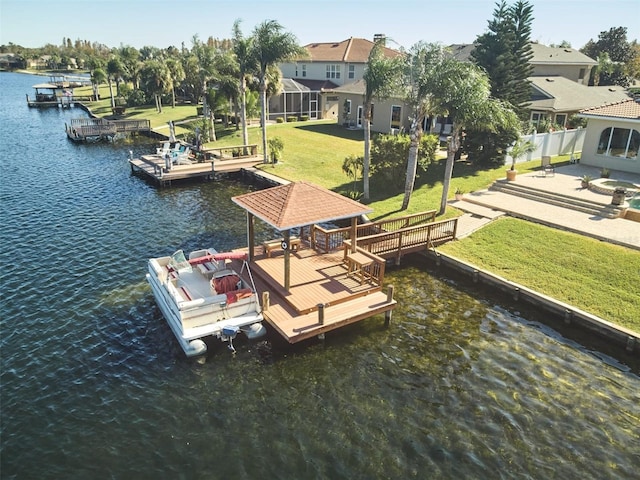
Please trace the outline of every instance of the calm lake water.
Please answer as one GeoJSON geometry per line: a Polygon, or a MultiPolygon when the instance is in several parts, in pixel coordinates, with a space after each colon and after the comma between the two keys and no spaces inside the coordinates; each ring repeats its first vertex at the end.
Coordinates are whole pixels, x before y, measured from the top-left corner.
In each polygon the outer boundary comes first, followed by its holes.
{"type": "MultiPolygon", "coordinates": [[[[324,342],[313,341],[291,348],[271,335],[259,342],[235,341],[236,355],[216,343],[201,360],[187,359],[157,309],[145,278],[147,257],[208,246],[223,250],[245,245],[245,216],[229,199],[256,187],[232,179],[158,189],[131,175],[126,155],[149,152],[150,143],[74,145],[65,138],[64,123],[86,114],[79,109],[29,110],[24,97],[41,78],[0,72],[1,262],[1,478],[12,479],[400,479],[412,478],[640,479],[640,381],[637,365],[599,352],[607,349],[569,332],[570,340],[545,324],[550,319],[441,275],[417,258],[389,271],[386,280],[395,285],[399,304],[388,329],[380,316],[328,335],[324,342]]],[[[274,233],[265,230],[258,233],[266,239],[274,233]]]]}

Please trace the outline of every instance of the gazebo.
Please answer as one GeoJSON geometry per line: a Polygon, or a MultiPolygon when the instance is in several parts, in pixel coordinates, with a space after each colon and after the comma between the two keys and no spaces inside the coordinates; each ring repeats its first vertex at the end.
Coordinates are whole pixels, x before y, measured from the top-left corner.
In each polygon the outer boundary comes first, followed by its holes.
{"type": "Polygon", "coordinates": [[[351,219],[351,248],[355,253],[358,217],[371,213],[372,209],[358,202],[324,188],[308,182],[295,182],[233,197],[232,201],[247,211],[247,231],[249,255],[249,262],[255,257],[255,237],[254,228],[255,216],[282,233],[282,247],[284,251],[284,289],[290,291],[290,250],[291,230],[317,224],[333,222],[340,220],[351,219]]]}

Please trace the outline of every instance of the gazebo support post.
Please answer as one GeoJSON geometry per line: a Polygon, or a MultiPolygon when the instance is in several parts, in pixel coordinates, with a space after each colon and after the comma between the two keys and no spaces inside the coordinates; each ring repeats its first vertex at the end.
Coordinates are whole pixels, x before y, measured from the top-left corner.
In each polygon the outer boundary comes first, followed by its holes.
{"type": "Polygon", "coordinates": [[[352,253],[356,253],[357,247],[357,241],[356,237],[357,233],[357,217],[353,217],[352,219],[351,226],[351,251],[352,253]]]}
{"type": "Polygon", "coordinates": [[[247,228],[248,250],[248,261],[251,262],[255,255],[255,234],[254,230],[255,220],[255,216],[251,213],[247,211],[247,228]]]}
{"type": "Polygon", "coordinates": [[[290,230],[286,229],[283,233],[283,242],[286,243],[286,248],[284,248],[284,285],[285,291],[289,292],[290,288],[290,249],[291,251],[290,244],[290,230]]]}

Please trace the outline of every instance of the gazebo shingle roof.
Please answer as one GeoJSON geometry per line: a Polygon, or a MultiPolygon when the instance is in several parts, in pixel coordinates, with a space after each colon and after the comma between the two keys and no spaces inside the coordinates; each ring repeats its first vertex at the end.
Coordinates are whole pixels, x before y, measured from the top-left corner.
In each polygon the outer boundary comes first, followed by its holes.
{"type": "Polygon", "coordinates": [[[326,189],[308,182],[295,182],[241,195],[232,198],[233,202],[280,231],[298,227],[350,218],[371,213],[373,210],[358,202],[326,189]]]}

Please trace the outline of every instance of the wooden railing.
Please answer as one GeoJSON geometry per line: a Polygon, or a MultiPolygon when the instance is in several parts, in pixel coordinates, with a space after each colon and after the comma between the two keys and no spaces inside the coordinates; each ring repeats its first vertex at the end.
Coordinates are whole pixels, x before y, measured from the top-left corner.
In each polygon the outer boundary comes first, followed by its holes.
{"type": "MultiPolygon", "coordinates": [[[[436,218],[436,210],[432,210],[423,212],[415,214],[409,215],[394,219],[377,221],[375,224],[379,226],[382,231],[393,231],[417,225],[434,222],[436,218]]],[[[382,233],[380,232],[371,232],[374,233],[382,233]]],[[[360,232],[358,232],[358,233],[360,237],[360,232]]]]}
{"type": "MultiPolygon", "coordinates": [[[[431,210],[394,219],[385,220],[357,225],[357,233],[358,239],[365,237],[387,232],[394,231],[412,226],[435,222],[436,210],[431,210]]],[[[301,234],[307,241],[317,249],[326,253],[336,250],[341,248],[344,241],[350,239],[351,235],[351,227],[344,227],[333,229],[325,229],[319,226],[315,225],[310,234],[311,238],[307,235],[301,234]]]]}
{"type": "MultiPolygon", "coordinates": [[[[427,249],[440,245],[455,238],[457,229],[457,218],[409,227],[393,231],[357,238],[357,247],[385,258],[394,258],[398,264],[401,256],[405,254],[427,249]]],[[[351,240],[345,240],[345,245],[351,246],[351,240]]]]}
{"type": "Polygon", "coordinates": [[[244,145],[221,147],[201,149],[201,151],[204,155],[206,160],[218,159],[219,160],[228,160],[246,158],[256,156],[258,155],[258,144],[247,144],[249,145],[244,145]]]}
{"type": "MultiPolygon", "coordinates": [[[[377,285],[382,285],[384,279],[385,267],[386,263],[385,259],[357,246],[356,251],[371,259],[372,263],[370,265],[363,267],[368,278],[377,285]]],[[[347,266],[349,263],[348,255],[353,252],[351,252],[350,244],[348,242],[343,244],[343,261],[347,266]]]]}
{"type": "Polygon", "coordinates": [[[143,119],[137,120],[115,120],[111,122],[116,125],[116,130],[118,133],[122,133],[142,131],[149,131],[151,128],[149,120],[143,119]]]}
{"type": "Polygon", "coordinates": [[[70,126],[67,130],[69,134],[76,138],[110,135],[114,135],[117,133],[122,133],[144,131],[150,131],[150,120],[122,120],[112,121],[102,118],[77,118],[71,120],[70,126]]]}

